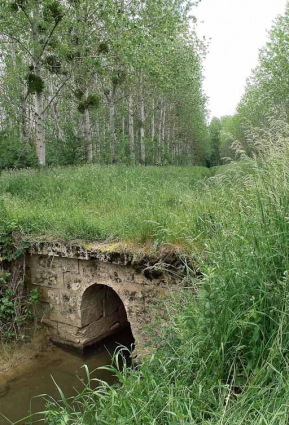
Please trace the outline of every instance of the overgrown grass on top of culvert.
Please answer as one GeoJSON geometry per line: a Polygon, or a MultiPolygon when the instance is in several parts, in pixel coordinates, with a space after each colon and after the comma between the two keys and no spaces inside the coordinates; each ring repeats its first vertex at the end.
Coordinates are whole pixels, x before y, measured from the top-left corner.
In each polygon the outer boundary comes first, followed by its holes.
{"type": "Polygon", "coordinates": [[[2,173],[0,181],[0,206],[2,223],[8,220],[16,223],[22,229],[23,233],[67,239],[78,238],[88,240],[118,239],[138,243],[177,243],[186,244],[187,235],[196,236],[196,212],[202,190],[198,185],[211,175],[210,169],[202,167],[144,167],[100,166],[87,165],[85,166],[36,170],[11,171],[2,173]]]}

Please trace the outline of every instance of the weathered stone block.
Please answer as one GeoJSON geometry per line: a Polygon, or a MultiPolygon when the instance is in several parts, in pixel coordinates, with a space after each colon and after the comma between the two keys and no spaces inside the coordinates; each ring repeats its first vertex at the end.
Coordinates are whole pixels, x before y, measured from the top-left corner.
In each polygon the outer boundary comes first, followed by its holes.
{"type": "Polygon", "coordinates": [[[78,337],[79,328],[76,326],[69,325],[62,323],[58,323],[58,327],[57,332],[52,333],[53,337],[52,339],[56,341],[56,342],[65,343],[63,344],[68,343],[75,346],[81,346],[80,341],[81,343],[79,336],[78,337]]]}
{"type": "Polygon", "coordinates": [[[117,312],[119,308],[119,307],[122,303],[118,296],[114,295],[112,295],[107,298],[103,300],[103,316],[106,317],[111,315],[117,312]]]}
{"type": "Polygon", "coordinates": [[[58,288],[63,288],[63,275],[62,271],[57,268],[56,264],[52,263],[52,261],[40,256],[30,256],[28,262],[30,270],[30,280],[33,285],[40,286],[58,288]]]}
{"type": "Polygon", "coordinates": [[[85,345],[94,341],[102,339],[108,335],[108,333],[112,331],[111,327],[112,328],[118,320],[118,313],[105,318],[103,317],[87,326],[87,327],[83,328],[78,331],[78,336],[83,344],[85,345]]]}
{"type": "Polygon", "coordinates": [[[86,326],[93,322],[97,321],[99,319],[104,315],[103,308],[103,300],[99,299],[101,300],[97,300],[93,303],[88,304],[84,307],[82,307],[81,312],[81,324],[82,326],[86,326]]]}

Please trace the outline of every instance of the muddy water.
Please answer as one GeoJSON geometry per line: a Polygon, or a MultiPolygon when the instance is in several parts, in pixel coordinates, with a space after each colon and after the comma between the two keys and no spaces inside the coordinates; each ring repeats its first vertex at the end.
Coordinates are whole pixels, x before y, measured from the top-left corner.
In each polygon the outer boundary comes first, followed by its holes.
{"type": "MultiPolygon", "coordinates": [[[[77,391],[81,391],[86,381],[86,376],[83,365],[86,364],[92,373],[92,377],[100,379],[110,383],[115,382],[115,377],[107,371],[99,370],[94,370],[101,366],[111,364],[111,357],[117,345],[115,339],[106,341],[103,345],[89,349],[84,355],[80,355],[80,353],[69,351],[56,347],[51,348],[49,351],[39,354],[36,358],[12,371],[2,375],[2,380],[6,378],[6,394],[0,398],[0,425],[5,425],[18,421],[31,413],[35,413],[44,409],[46,401],[37,395],[46,394],[53,397],[54,399],[59,400],[59,394],[53,380],[60,386],[66,397],[74,396],[77,391]]],[[[123,344],[130,345],[132,341],[128,335],[120,335],[117,341],[123,344]]],[[[41,418],[38,415],[34,420],[41,418]]],[[[21,424],[28,421],[20,421],[21,424]]]]}

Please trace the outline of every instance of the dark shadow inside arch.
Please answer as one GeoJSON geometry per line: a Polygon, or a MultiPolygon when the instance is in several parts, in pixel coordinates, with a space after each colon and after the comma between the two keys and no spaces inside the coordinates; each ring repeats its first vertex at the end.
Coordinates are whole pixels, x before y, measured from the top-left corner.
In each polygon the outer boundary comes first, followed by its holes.
{"type": "Polygon", "coordinates": [[[81,309],[81,323],[82,327],[80,333],[83,343],[83,348],[85,348],[96,344],[108,339],[127,346],[132,346],[134,343],[134,339],[132,333],[131,328],[123,302],[116,292],[111,288],[105,285],[94,284],[85,291],[82,298],[81,309]]]}

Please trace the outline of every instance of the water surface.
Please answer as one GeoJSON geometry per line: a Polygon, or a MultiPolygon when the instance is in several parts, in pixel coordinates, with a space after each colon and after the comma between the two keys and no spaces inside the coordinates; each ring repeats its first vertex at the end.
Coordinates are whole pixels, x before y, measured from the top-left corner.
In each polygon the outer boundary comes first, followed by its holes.
{"type": "MultiPolygon", "coordinates": [[[[59,400],[59,394],[53,380],[60,386],[65,396],[68,397],[75,395],[77,391],[81,391],[87,381],[86,376],[86,372],[82,365],[86,364],[90,371],[94,371],[91,377],[100,379],[112,384],[116,379],[110,372],[103,370],[94,370],[99,367],[110,364],[112,355],[117,346],[116,341],[129,346],[132,342],[130,336],[126,335],[120,335],[116,338],[108,340],[100,346],[91,348],[83,355],[78,352],[68,351],[55,346],[46,352],[38,354],[36,358],[3,375],[6,379],[9,386],[6,394],[0,398],[0,425],[6,425],[12,422],[13,423],[28,416],[30,412],[34,413],[43,410],[45,406],[45,402],[43,398],[37,396],[41,394],[47,394],[57,400],[59,400]]],[[[26,421],[20,421],[21,425],[26,421]]]]}

